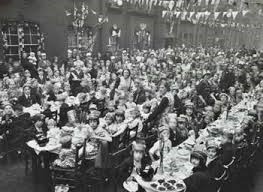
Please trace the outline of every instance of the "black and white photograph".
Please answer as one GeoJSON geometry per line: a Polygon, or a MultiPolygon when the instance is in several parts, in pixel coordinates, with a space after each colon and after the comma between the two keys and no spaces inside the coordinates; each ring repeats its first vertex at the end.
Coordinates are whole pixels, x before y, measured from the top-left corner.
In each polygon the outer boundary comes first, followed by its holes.
{"type": "Polygon", "coordinates": [[[263,192],[263,0],[0,0],[0,192],[263,192]]]}

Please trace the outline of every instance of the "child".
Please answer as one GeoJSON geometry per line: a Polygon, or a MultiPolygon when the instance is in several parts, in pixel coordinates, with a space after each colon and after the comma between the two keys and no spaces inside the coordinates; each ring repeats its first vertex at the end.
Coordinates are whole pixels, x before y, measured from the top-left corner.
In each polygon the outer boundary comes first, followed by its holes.
{"type": "MultiPolygon", "coordinates": [[[[131,110],[133,111],[130,111],[131,117],[130,122],[129,120],[128,125],[129,129],[132,129],[136,127],[137,125],[138,127],[137,133],[138,132],[139,134],[142,130],[143,126],[140,116],[140,112],[138,108],[139,107],[136,107],[131,110]]],[[[132,134],[131,137],[133,137],[135,133],[130,133],[132,134]]]]}
{"type": "Polygon", "coordinates": [[[143,121],[147,120],[150,114],[151,108],[151,107],[150,103],[147,103],[143,104],[141,112],[142,119],[143,121]]]}
{"type": "MultiPolygon", "coordinates": [[[[129,185],[129,182],[135,181],[134,177],[136,177],[136,175],[140,175],[140,172],[144,170],[151,165],[151,161],[148,157],[147,159],[145,148],[146,150],[146,145],[144,140],[137,140],[132,143],[132,156],[129,158],[123,161],[120,165],[119,176],[121,177],[120,179],[124,182],[125,182],[124,186],[127,185],[129,185]]],[[[142,192],[145,190],[140,186],[138,186],[138,190],[135,192],[142,192]]],[[[153,175],[153,170],[152,172],[152,177],[153,175]]]]}
{"type": "Polygon", "coordinates": [[[136,107],[136,105],[133,101],[133,96],[134,95],[130,94],[128,96],[128,102],[127,100],[126,105],[127,109],[130,109],[136,107]]]}
{"type": "Polygon", "coordinates": [[[49,144],[55,145],[59,143],[58,142],[60,137],[61,130],[56,126],[56,122],[52,119],[49,119],[47,122],[47,127],[48,129],[47,134],[47,138],[49,138],[49,144]]]}
{"type": "Polygon", "coordinates": [[[170,131],[168,127],[167,126],[163,126],[159,128],[159,137],[158,141],[154,143],[153,147],[149,150],[149,154],[152,160],[153,161],[158,160],[160,157],[160,151],[162,150],[161,147],[163,147],[163,155],[165,158],[165,155],[169,153],[172,147],[172,144],[170,140],[169,139],[170,135],[170,131]]]}
{"type": "Polygon", "coordinates": [[[74,167],[75,163],[75,152],[71,146],[71,136],[66,136],[62,138],[61,137],[60,141],[62,148],[59,154],[59,158],[54,161],[53,164],[56,166],[64,168],[70,168],[74,167]]]}

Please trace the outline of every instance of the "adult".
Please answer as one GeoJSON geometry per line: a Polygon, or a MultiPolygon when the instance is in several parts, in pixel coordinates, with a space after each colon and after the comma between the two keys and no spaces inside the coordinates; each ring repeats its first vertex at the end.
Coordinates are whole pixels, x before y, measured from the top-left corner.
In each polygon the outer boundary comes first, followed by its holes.
{"type": "Polygon", "coordinates": [[[31,86],[27,84],[25,84],[23,88],[23,93],[18,99],[17,103],[23,106],[24,107],[29,107],[36,103],[41,104],[41,102],[37,96],[33,94],[32,94],[31,90],[31,86]]]}
{"type": "Polygon", "coordinates": [[[167,115],[167,113],[169,113],[173,112],[174,106],[174,98],[172,94],[170,92],[170,88],[168,84],[169,83],[162,83],[159,87],[159,92],[161,97],[162,97],[160,102],[158,106],[155,109],[149,116],[147,120],[144,122],[146,123],[154,121],[159,120],[167,115]]]}
{"type": "Polygon", "coordinates": [[[190,161],[194,167],[192,171],[193,171],[193,174],[184,180],[184,182],[186,185],[186,192],[216,192],[216,190],[213,185],[212,180],[209,175],[207,171],[206,163],[207,159],[207,155],[204,152],[200,151],[195,151],[191,153],[190,161]]]}

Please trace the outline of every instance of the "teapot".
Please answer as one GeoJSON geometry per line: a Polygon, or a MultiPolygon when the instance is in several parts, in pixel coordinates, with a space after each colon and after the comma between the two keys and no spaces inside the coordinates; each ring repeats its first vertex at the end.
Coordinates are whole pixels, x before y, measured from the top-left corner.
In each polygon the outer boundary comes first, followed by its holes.
{"type": "Polygon", "coordinates": [[[144,181],[151,181],[154,175],[156,174],[157,170],[158,169],[154,170],[150,165],[147,165],[145,168],[140,170],[139,174],[142,178],[144,181]]]}

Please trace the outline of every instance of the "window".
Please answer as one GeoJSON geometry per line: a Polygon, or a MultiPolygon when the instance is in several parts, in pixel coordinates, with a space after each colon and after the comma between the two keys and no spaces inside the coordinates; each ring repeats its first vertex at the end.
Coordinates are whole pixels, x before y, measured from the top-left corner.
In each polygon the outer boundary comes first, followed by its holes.
{"type": "Polygon", "coordinates": [[[23,51],[28,52],[26,53],[35,52],[35,53],[39,50],[45,49],[44,48],[44,39],[43,34],[40,33],[40,28],[38,24],[31,22],[27,22],[7,21],[2,24],[2,29],[4,45],[4,54],[6,58],[12,57],[13,59],[18,60],[19,60],[23,51]]]}

